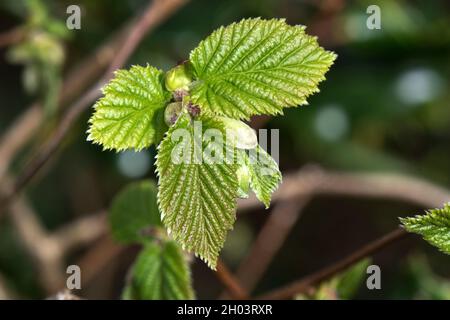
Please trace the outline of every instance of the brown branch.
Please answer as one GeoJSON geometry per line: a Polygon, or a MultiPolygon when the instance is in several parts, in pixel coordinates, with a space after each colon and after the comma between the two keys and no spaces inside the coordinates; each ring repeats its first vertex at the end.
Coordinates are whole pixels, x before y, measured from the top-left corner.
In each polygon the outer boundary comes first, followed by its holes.
{"type": "MultiPolygon", "coordinates": [[[[282,202],[274,210],[264,227],[260,232],[250,254],[242,263],[238,270],[237,275],[246,289],[251,291],[259,280],[287,236],[296,220],[296,215],[290,216],[288,210],[297,202],[301,206],[305,206],[312,196],[320,194],[328,194],[350,196],[377,197],[408,201],[426,207],[432,207],[439,206],[450,199],[450,192],[447,190],[420,179],[412,177],[392,174],[355,174],[326,172],[314,167],[306,167],[297,173],[286,176],[280,190],[274,195],[273,200],[282,202]],[[286,222],[289,228],[276,228],[277,221],[283,222],[283,211],[286,216],[286,222]],[[282,209],[277,211],[280,205],[282,209]]],[[[248,209],[260,205],[256,198],[241,201],[240,208],[248,209]]],[[[312,284],[305,281],[302,285],[302,290],[307,290],[312,284]]]]}
{"type": "Polygon", "coordinates": [[[287,299],[291,298],[297,294],[306,292],[313,286],[319,284],[319,283],[336,275],[364,258],[373,254],[391,244],[404,237],[408,234],[404,229],[397,229],[364,246],[341,260],[310,275],[304,278],[294,282],[286,286],[276,289],[257,298],[257,299],[268,300],[287,299]]]}
{"type": "MultiPolygon", "coordinates": [[[[57,243],[51,241],[43,227],[37,218],[36,214],[31,208],[24,197],[20,195],[10,207],[10,215],[11,221],[17,232],[19,238],[24,248],[33,260],[38,276],[39,283],[47,293],[51,293],[60,288],[63,282],[64,276],[62,272],[63,259],[62,252],[57,243]]],[[[0,194],[4,192],[3,188],[8,188],[11,180],[5,177],[5,182],[0,190],[0,194]]]]}
{"type": "MultiPolygon", "coordinates": [[[[239,279],[241,284],[248,292],[252,292],[255,287],[266,271],[274,257],[282,246],[290,232],[300,217],[303,207],[307,204],[309,198],[295,200],[290,200],[277,204],[270,214],[268,218],[253,244],[249,254],[243,260],[237,270],[236,275],[237,279],[239,279]]],[[[226,300],[229,296],[224,293],[220,296],[226,300]]]]}
{"type": "MultiPolygon", "coordinates": [[[[444,203],[450,201],[450,191],[420,178],[401,174],[379,173],[342,173],[326,171],[319,168],[311,167],[302,169],[295,173],[288,174],[283,178],[283,182],[277,191],[273,194],[272,202],[276,202],[302,198],[309,195],[330,195],[360,197],[392,199],[415,204],[428,208],[440,206],[444,203]]],[[[254,196],[247,199],[242,199],[238,202],[240,211],[244,211],[256,208],[262,208],[263,206],[254,196]]]]}
{"type": "Polygon", "coordinates": [[[42,168],[55,153],[66,135],[69,131],[82,112],[88,108],[92,102],[100,96],[100,88],[106,81],[112,77],[114,70],[121,67],[143,38],[149,31],[158,25],[184,4],[187,0],[154,0],[148,7],[140,18],[136,22],[133,26],[125,41],[111,63],[110,66],[100,82],[72,104],[60,122],[54,133],[19,175],[12,190],[0,203],[0,214],[14,199],[17,194],[21,192],[30,181],[42,168]]]}
{"type": "Polygon", "coordinates": [[[242,287],[238,279],[230,272],[228,268],[220,258],[217,263],[217,269],[215,274],[225,287],[227,291],[233,299],[240,300],[249,298],[247,291],[242,287]]]}
{"type": "Polygon", "coordinates": [[[97,242],[77,261],[77,265],[79,265],[83,273],[82,280],[82,288],[86,287],[107,265],[111,261],[127,248],[118,244],[112,239],[110,235],[106,234],[97,242]]]}
{"type": "Polygon", "coordinates": [[[38,104],[34,104],[29,107],[27,111],[20,116],[2,136],[0,139],[0,181],[2,181],[4,176],[6,173],[10,163],[14,156],[29,140],[33,136],[36,131],[37,127],[42,115],[42,112],[38,104]]]}
{"type": "MultiPolygon", "coordinates": [[[[119,47],[123,44],[124,38],[131,26],[131,21],[113,36],[104,44],[97,49],[94,53],[89,55],[84,61],[76,65],[68,74],[63,83],[59,99],[59,104],[64,105],[80,94],[81,91],[85,89],[110,63],[119,47]]],[[[35,133],[42,124],[43,120],[43,112],[40,103],[35,102],[22,113],[19,117],[0,138],[0,182],[7,170],[13,158],[22,147],[34,137],[35,133]]]]}
{"type": "Polygon", "coordinates": [[[75,249],[85,245],[87,245],[97,240],[107,232],[106,219],[106,211],[100,211],[98,212],[84,216],[60,228],[52,234],[50,235],[50,239],[59,245],[61,251],[65,253],[71,252],[75,249]]]}
{"type": "Polygon", "coordinates": [[[13,45],[18,43],[23,39],[25,35],[24,28],[20,26],[7,31],[0,34],[0,48],[1,48],[13,45]]]}

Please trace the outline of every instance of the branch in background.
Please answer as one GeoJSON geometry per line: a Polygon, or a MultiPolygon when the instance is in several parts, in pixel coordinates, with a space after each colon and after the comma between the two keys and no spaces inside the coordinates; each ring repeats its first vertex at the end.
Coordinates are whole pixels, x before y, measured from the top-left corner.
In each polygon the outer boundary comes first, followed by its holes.
{"type": "MultiPolygon", "coordinates": [[[[63,105],[71,101],[74,97],[78,96],[81,91],[98,76],[100,72],[104,70],[113,58],[115,53],[123,42],[124,37],[128,31],[131,23],[129,23],[119,31],[108,41],[82,62],[71,70],[63,82],[62,88],[59,97],[59,104],[63,105]]],[[[0,182],[6,172],[13,158],[22,147],[34,137],[35,133],[42,124],[43,120],[43,113],[42,106],[36,101],[22,113],[19,117],[0,138],[0,182]]]]}
{"type": "Polygon", "coordinates": [[[77,248],[91,243],[99,239],[104,234],[107,232],[106,217],[106,211],[101,211],[81,217],[71,223],[69,223],[62,227],[50,235],[50,239],[59,245],[61,252],[70,252],[77,248]]]}
{"type": "MultiPolygon", "coordinates": [[[[299,210],[306,205],[312,196],[322,194],[342,195],[346,196],[387,198],[406,201],[420,205],[426,208],[438,206],[450,200],[450,191],[417,178],[395,174],[361,174],[326,172],[311,166],[305,168],[294,174],[285,176],[284,182],[273,197],[273,201],[282,201],[274,210],[258,236],[249,256],[243,261],[238,271],[237,275],[246,289],[250,291],[254,288],[293,227],[300,214],[299,210]],[[289,226],[285,228],[275,226],[280,223],[289,226]],[[299,207],[294,215],[296,202],[299,207]],[[281,206],[281,210],[276,210],[281,206]]],[[[383,244],[387,244],[398,239],[407,233],[403,230],[394,232],[379,240],[383,244]]],[[[261,206],[259,201],[253,197],[240,202],[239,208],[246,209],[261,206]]],[[[316,276],[301,281],[300,285],[292,287],[296,289],[300,288],[304,292],[314,284],[316,276]]],[[[337,266],[340,272],[342,266],[346,267],[358,260],[352,255],[337,266]]],[[[382,248],[376,246],[377,240],[374,247],[368,244],[369,250],[382,248]]],[[[325,276],[330,272],[336,269],[324,269],[325,276]]],[[[287,288],[282,293],[289,292],[287,288]]],[[[319,277],[324,273],[318,273],[319,277]]]]}
{"type": "MultiPolygon", "coordinates": [[[[10,206],[11,218],[27,251],[33,258],[37,265],[40,283],[47,293],[52,293],[60,289],[63,285],[65,277],[63,270],[64,256],[79,246],[92,242],[105,233],[104,212],[90,216],[82,218],[50,235],[43,229],[35,214],[22,196],[18,194],[16,199],[10,206]]],[[[105,67],[108,62],[114,57],[107,72],[104,77],[110,77],[114,69],[120,67],[142,39],[145,33],[154,27],[166,18],[185,2],[185,0],[164,1],[159,0],[152,3],[142,17],[133,24],[125,28],[112,40],[100,48],[94,56],[86,61],[81,69],[76,69],[66,80],[60,102],[63,103],[72,99],[88,80],[105,67]],[[114,50],[121,47],[122,54],[115,56],[114,50]],[[126,33],[129,36],[121,40],[126,33]]],[[[38,103],[31,106],[2,138],[0,146],[0,179],[4,182],[0,187],[0,196],[11,195],[11,178],[5,175],[11,159],[30,138],[42,122],[42,111],[38,103]]],[[[61,141],[78,114],[70,109],[62,123],[68,129],[62,130],[60,126],[56,136],[49,143],[56,148],[61,141]],[[57,141],[56,147],[53,141],[57,141]]],[[[74,104],[89,104],[89,99],[95,99],[91,93],[99,90],[96,86],[74,104]]]]}
{"type": "MultiPolygon", "coordinates": [[[[401,174],[379,173],[348,173],[328,172],[318,168],[310,167],[299,170],[298,172],[285,175],[283,182],[277,191],[273,194],[272,202],[276,202],[302,198],[309,195],[330,195],[360,197],[390,199],[403,201],[421,206],[427,208],[440,206],[450,200],[450,191],[446,189],[416,177],[401,174]]],[[[263,205],[253,196],[248,198],[239,200],[239,208],[243,211],[256,208],[263,208],[263,205]]]]}
{"type": "Polygon", "coordinates": [[[18,43],[23,39],[25,35],[24,28],[20,27],[16,27],[8,31],[4,32],[0,34],[0,48],[1,48],[17,44],[18,43]]]}
{"type": "Polygon", "coordinates": [[[227,291],[233,299],[239,300],[248,299],[249,297],[248,293],[242,286],[239,280],[230,272],[228,268],[222,260],[218,259],[217,265],[217,269],[215,273],[216,276],[221,282],[225,287],[227,291]]]}
{"type": "MultiPolygon", "coordinates": [[[[15,202],[10,207],[10,215],[11,221],[25,250],[30,256],[34,262],[38,276],[39,283],[47,293],[51,293],[60,288],[63,283],[64,276],[62,272],[62,253],[57,243],[50,241],[43,227],[37,218],[36,214],[27,203],[23,196],[19,196],[15,202]]],[[[5,177],[5,183],[0,187],[7,188],[10,181],[9,177],[5,177]]],[[[0,190],[1,194],[5,190],[0,190]]]]}
{"type": "Polygon", "coordinates": [[[42,168],[55,153],[66,135],[69,131],[82,112],[88,108],[101,94],[100,87],[113,76],[113,71],[123,66],[129,56],[135,49],[145,35],[172,14],[186,2],[186,0],[154,0],[147,8],[144,13],[131,28],[129,33],[126,38],[119,51],[115,56],[106,72],[99,83],[95,85],[86,93],[72,104],[59,123],[54,133],[44,144],[18,177],[13,188],[0,204],[0,215],[17,194],[21,192],[30,181],[42,168]]]}
{"type": "Polygon", "coordinates": [[[288,299],[293,297],[297,294],[306,292],[313,286],[338,274],[364,258],[369,256],[404,237],[409,234],[403,229],[397,229],[364,246],[358,250],[330,266],[326,267],[311,275],[290,284],[286,286],[272,291],[257,298],[258,299],[267,300],[288,299]]]}
{"type": "Polygon", "coordinates": [[[76,263],[83,271],[82,284],[83,289],[96,278],[113,259],[120,255],[126,248],[125,246],[118,245],[111,237],[110,235],[106,234],[85,253],[76,263]]]}
{"type": "MultiPolygon", "coordinates": [[[[287,237],[297,222],[305,205],[308,204],[308,198],[296,200],[289,200],[277,204],[273,210],[269,214],[268,218],[252,246],[248,255],[246,255],[237,270],[236,275],[242,285],[250,294],[253,290],[268,268],[275,255],[283,245],[287,237]]],[[[226,299],[229,298],[229,294],[223,293],[220,298],[226,299]]]]}

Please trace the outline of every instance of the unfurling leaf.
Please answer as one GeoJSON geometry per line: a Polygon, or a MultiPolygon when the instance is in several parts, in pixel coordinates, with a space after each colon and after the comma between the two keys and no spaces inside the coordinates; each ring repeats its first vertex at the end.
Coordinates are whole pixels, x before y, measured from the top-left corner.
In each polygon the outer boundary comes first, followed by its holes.
{"type": "Polygon", "coordinates": [[[151,300],[169,300],[194,299],[189,268],[186,260],[182,252],[176,243],[172,241],[160,243],[153,242],[148,243],[140,253],[132,269],[131,277],[131,281],[124,290],[123,298],[128,299],[151,300]]]}
{"type": "Polygon", "coordinates": [[[235,219],[236,201],[238,185],[236,175],[237,165],[226,161],[212,161],[211,154],[204,151],[216,149],[216,153],[226,153],[219,141],[206,138],[205,130],[210,129],[218,130],[225,138],[225,130],[222,122],[208,118],[202,118],[201,128],[195,126],[200,122],[191,123],[191,119],[187,114],[183,114],[169,130],[167,135],[159,146],[156,164],[159,177],[159,185],[158,200],[162,216],[162,220],[172,237],[181,244],[183,248],[194,252],[204,260],[214,270],[219,252],[223,246],[227,233],[233,226],[235,219]],[[203,159],[197,159],[200,155],[203,159]],[[181,137],[183,141],[179,141],[181,137]]]}
{"type": "Polygon", "coordinates": [[[129,71],[125,70],[121,70],[117,71],[114,79],[103,88],[104,97],[98,100],[94,106],[95,111],[89,122],[90,124],[88,140],[92,140],[95,143],[100,144],[106,149],[114,149],[118,151],[129,149],[141,150],[155,142],[155,136],[157,133],[155,127],[155,113],[165,106],[170,99],[170,93],[163,88],[163,76],[161,71],[153,67],[149,66],[144,67],[138,66],[133,66],[129,71]]]}
{"type": "Polygon", "coordinates": [[[135,242],[142,242],[146,238],[143,231],[149,227],[158,227],[162,226],[156,199],[157,193],[157,187],[152,181],[142,181],[130,184],[116,196],[112,204],[109,220],[113,237],[119,242],[128,244],[135,242]]]}
{"type": "Polygon", "coordinates": [[[307,104],[307,97],[314,93],[319,91],[318,86],[336,57],[334,53],[323,49],[318,44],[316,38],[305,34],[305,26],[290,26],[282,19],[264,20],[257,18],[244,20],[218,29],[200,43],[198,47],[191,52],[190,59],[194,80],[191,86],[191,93],[192,101],[211,113],[241,119],[248,119],[251,115],[262,114],[282,114],[282,108],[307,104]]]}
{"type": "Polygon", "coordinates": [[[450,254],[450,203],[446,203],[443,208],[428,210],[425,215],[418,215],[414,217],[400,218],[400,220],[407,231],[419,234],[427,241],[446,254],[450,254]]]}
{"type": "Polygon", "coordinates": [[[268,208],[270,204],[272,194],[277,188],[282,179],[281,173],[275,160],[262,148],[258,145],[254,150],[250,150],[246,160],[250,173],[250,186],[259,200],[268,208]]]}

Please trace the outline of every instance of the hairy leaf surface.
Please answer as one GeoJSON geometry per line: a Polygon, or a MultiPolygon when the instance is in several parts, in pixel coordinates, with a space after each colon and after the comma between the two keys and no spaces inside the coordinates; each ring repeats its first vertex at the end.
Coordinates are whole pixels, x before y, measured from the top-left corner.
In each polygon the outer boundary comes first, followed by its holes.
{"type": "Polygon", "coordinates": [[[140,150],[151,145],[155,140],[156,131],[155,127],[158,127],[157,119],[155,119],[155,113],[166,105],[170,98],[170,94],[163,88],[162,72],[154,67],[148,66],[144,67],[140,66],[134,66],[129,70],[120,70],[116,72],[115,78],[108,83],[103,89],[104,96],[94,105],[95,111],[89,122],[90,124],[88,140],[92,140],[94,143],[101,144],[104,149],[114,149],[118,151],[129,149],[133,149],[140,150]]]}
{"type": "Polygon", "coordinates": [[[209,112],[234,118],[247,119],[254,114],[281,114],[283,108],[307,104],[307,96],[319,91],[318,86],[336,57],[334,53],[323,49],[318,44],[316,38],[305,34],[305,26],[290,26],[282,19],[263,20],[259,18],[243,20],[225,27],[221,27],[200,43],[198,47],[191,52],[190,59],[195,80],[191,89],[192,100],[209,112]]]}
{"type": "Polygon", "coordinates": [[[159,243],[151,242],[146,245],[139,255],[133,267],[131,282],[124,290],[124,298],[129,299],[152,300],[170,300],[193,299],[194,297],[191,282],[191,278],[188,265],[181,250],[173,240],[167,242],[159,243]]]}
{"type": "Polygon", "coordinates": [[[427,241],[438,248],[443,252],[450,255],[450,203],[446,203],[443,208],[429,210],[425,215],[418,215],[414,217],[400,218],[403,225],[407,231],[419,234],[427,241]]]}
{"type": "Polygon", "coordinates": [[[247,162],[250,173],[250,186],[259,200],[265,204],[266,208],[270,207],[270,203],[272,194],[277,188],[282,179],[281,173],[275,160],[262,148],[258,145],[254,150],[250,150],[248,155],[247,162]]]}
{"type": "MultiPolygon", "coordinates": [[[[163,223],[175,240],[182,244],[183,248],[192,251],[206,261],[211,268],[215,269],[216,262],[219,252],[223,246],[227,232],[233,226],[235,219],[237,188],[236,164],[227,162],[215,163],[211,161],[211,157],[203,152],[201,161],[197,161],[196,150],[209,150],[216,147],[215,143],[208,139],[198,139],[198,134],[194,135],[194,131],[205,134],[207,130],[216,129],[225,137],[224,125],[219,121],[208,118],[202,118],[202,129],[194,129],[195,125],[188,115],[182,115],[172,127],[158,148],[157,165],[157,170],[159,177],[159,186],[158,199],[163,223]],[[182,155],[178,157],[186,161],[173,161],[172,154],[182,155]],[[178,134],[183,134],[188,140],[178,140],[178,134]],[[179,149],[184,152],[178,153],[179,149]]],[[[224,149],[218,148],[218,152],[224,149]]]]}

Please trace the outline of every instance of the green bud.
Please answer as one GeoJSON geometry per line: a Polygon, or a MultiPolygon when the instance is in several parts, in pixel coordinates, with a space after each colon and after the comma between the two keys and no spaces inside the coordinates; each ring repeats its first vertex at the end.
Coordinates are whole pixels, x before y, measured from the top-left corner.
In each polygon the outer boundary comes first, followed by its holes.
{"type": "Polygon", "coordinates": [[[226,133],[227,135],[227,139],[231,139],[234,143],[235,147],[242,149],[252,149],[256,147],[258,142],[257,139],[256,131],[242,121],[224,117],[220,117],[221,121],[225,124],[226,133]]]}
{"type": "Polygon", "coordinates": [[[182,110],[182,103],[180,102],[174,102],[169,104],[168,104],[164,112],[164,119],[167,126],[171,126],[175,123],[179,116],[182,110]]]}
{"type": "Polygon", "coordinates": [[[237,172],[236,172],[238,180],[238,188],[237,193],[240,198],[248,198],[250,183],[250,173],[249,169],[247,165],[243,164],[242,166],[238,168],[237,172]]]}
{"type": "Polygon", "coordinates": [[[166,73],[165,79],[165,83],[166,87],[169,91],[182,90],[189,90],[189,85],[192,81],[192,78],[186,64],[182,64],[175,67],[170,70],[166,73]]]}

